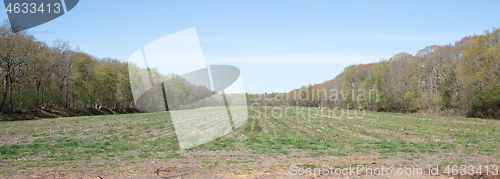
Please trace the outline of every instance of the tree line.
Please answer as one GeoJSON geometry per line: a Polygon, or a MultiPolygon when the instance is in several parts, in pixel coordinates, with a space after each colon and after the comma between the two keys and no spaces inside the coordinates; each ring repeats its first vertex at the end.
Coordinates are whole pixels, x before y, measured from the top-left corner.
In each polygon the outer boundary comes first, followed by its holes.
{"type": "Polygon", "coordinates": [[[98,58],[71,47],[68,42],[57,40],[51,45],[40,41],[26,32],[13,33],[6,22],[0,28],[0,111],[5,114],[17,111],[24,111],[28,109],[39,108],[98,108],[105,107],[109,109],[126,108],[133,107],[133,100],[128,77],[128,64],[115,59],[105,58],[98,58]]]}
{"type": "MultiPolygon", "coordinates": [[[[333,79],[320,84],[309,85],[284,93],[279,93],[248,95],[249,103],[257,102],[268,105],[293,105],[336,108],[361,108],[377,111],[412,112],[423,112],[446,115],[461,115],[471,117],[500,118],[500,29],[494,29],[483,34],[465,37],[455,43],[441,46],[433,45],[420,50],[414,55],[407,53],[399,53],[377,63],[352,65],[345,68],[343,72],[333,79]]],[[[103,108],[114,109],[135,107],[129,76],[129,64],[110,58],[98,58],[70,46],[68,42],[57,40],[51,45],[40,41],[26,32],[13,33],[6,22],[0,28],[0,111],[4,114],[36,108],[103,108]]],[[[190,101],[215,94],[208,89],[187,84],[178,75],[173,74],[162,77],[166,83],[163,88],[172,94],[172,100],[177,100],[176,96],[182,95],[190,101]]],[[[173,110],[179,106],[168,104],[173,110]]],[[[175,101],[180,105],[186,102],[175,101]]]]}
{"type": "Polygon", "coordinates": [[[399,53],[394,55],[388,60],[382,60],[377,63],[352,65],[345,68],[343,72],[333,79],[320,84],[304,86],[286,93],[277,93],[249,95],[250,101],[271,105],[296,105],[317,107],[342,108],[361,108],[376,111],[409,112],[417,112],[442,115],[458,115],[470,117],[476,117],[500,119],[500,29],[494,29],[490,31],[485,31],[484,34],[465,37],[455,43],[441,46],[434,45],[423,48],[414,55],[407,53],[399,53]]]}
{"type": "MultiPolygon", "coordinates": [[[[201,106],[223,106],[225,102],[218,98],[206,99],[217,93],[205,87],[192,84],[181,76],[177,74],[161,74],[156,68],[148,69],[141,68],[132,63],[122,62],[116,59],[106,58],[98,58],[70,46],[69,42],[58,40],[54,41],[52,45],[39,41],[32,35],[25,31],[14,33],[5,21],[0,28],[0,111],[4,114],[10,114],[16,112],[22,112],[33,109],[80,109],[84,108],[114,110],[133,108],[133,111],[156,111],[175,110],[197,107],[189,104],[205,99],[204,101],[195,104],[201,106]],[[152,85],[148,79],[146,84],[141,81],[143,76],[150,74],[152,85]],[[132,88],[146,95],[136,94],[136,102],[133,98],[132,88]],[[132,83],[128,74],[132,74],[132,83]],[[166,101],[169,106],[164,106],[166,101]]],[[[228,95],[227,100],[231,102],[239,96],[228,95]]]]}

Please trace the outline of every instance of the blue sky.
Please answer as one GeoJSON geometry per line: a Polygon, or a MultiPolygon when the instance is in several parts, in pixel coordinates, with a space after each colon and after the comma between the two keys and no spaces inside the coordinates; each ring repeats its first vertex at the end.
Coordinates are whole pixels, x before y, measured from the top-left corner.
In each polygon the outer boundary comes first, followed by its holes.
{"type": "MultiPolygon", "coordinates": [[[[95,56],[116,58],[125,62],[133,52],[152,41],[167,35],[192,27],[196,28],[207,64],[230,64],[240,68],[247,92],[285,91],[305,85],[319,83],[333,78],[350,64],[377,62],[382,58],[389,58],[394,54],[401,52],[415,54],[418,50],[430,45],[442,45],[451,43],[469,35],[480,34],[495,27],[500,27],[500,1],[482,1],[478,2],[466,1],[383,1],[277,1],[237,0],[197,1],[132,1],[128,0],[112,1],[82,0],[73,10],[58,18],[29,30],[37,39],[50,44],[58,38],[69,42],[74,47],[78,46],[81,50],[95,56]]],[[[0,13],[2,19],[7,19],[7,12],[0,13]]]]}

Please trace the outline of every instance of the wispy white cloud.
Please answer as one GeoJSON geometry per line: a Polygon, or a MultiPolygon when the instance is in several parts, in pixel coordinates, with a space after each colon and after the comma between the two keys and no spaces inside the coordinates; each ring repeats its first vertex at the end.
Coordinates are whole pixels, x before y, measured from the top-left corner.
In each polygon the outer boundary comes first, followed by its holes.
{"type": "Polygon", "coordinates": [[[338,64],[347,65],[351,64],[368,63],[377,62],[384,58],[389,58],[393,55],[357,55],[335,54],[281,54],[277,55],[266,55],[244,56],[205,56],[207,63],[212,64],[338,64]]]}
{"type": "Polygon", "coordinates": [[[343,36],[302,36],[290,37],[289,39],[305,40],[326,41],[324,42],[334,41],[345,40],[350,41],[348,40],[363,41],[418,41],[446,41],[453,42],[460,39],[460,35],[446,34],[441,35],[431,36],[424,36],[390,35],[357,35],[353,36],[349,35],[343,36]]]}
{"type": "Polygon", "coordinates": [[[272,37],[264,37],[266,38],[258,37],[251,38],[245,37],[235,38],[231,39],[227,38],[204,38],[199,40],[203,42],[226,44],[244,44],[267,43],[270,41],[283,41],[295,43],[305,41],[327,42],[343,40],[368,41],[424,41],[437,41],[435,40],[444,41],[448,41],[452,42],[458,39],[457,36],[450,35],[432,36],[410,36],[400,35],[402,36],[394,35],[372,35],[374,36],[366,35],[362,35],[352,36],[348,35],[344,36],[309,36],[294,36],[272,37]]]}
{"type": "Polygon", "coordinates": [[[225,44],[246,44],[251,42],[248,40],[237,40],[226,38],[199,38],[200,42],[216,43],[225,44]]]}
{"type": "Polygon", "coordinates": [[[429,37],[425,37],[407,36],[344,36],[341,36],[337,37],[328,37],[323,39],[328,40],[425,40],[432,39],[429,37]]]}

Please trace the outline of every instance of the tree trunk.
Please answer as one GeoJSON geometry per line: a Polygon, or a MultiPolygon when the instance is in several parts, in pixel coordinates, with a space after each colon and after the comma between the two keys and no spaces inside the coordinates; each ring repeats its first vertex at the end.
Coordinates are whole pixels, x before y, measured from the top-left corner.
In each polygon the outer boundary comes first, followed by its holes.
{"type": "Polygon", "coordinates": [[[8,76],[6,75],[4,83],[4,91],[2,103],[1,108],[2,113],[4,112],[6,100],[7,100],[8,86],[8,76]]]}

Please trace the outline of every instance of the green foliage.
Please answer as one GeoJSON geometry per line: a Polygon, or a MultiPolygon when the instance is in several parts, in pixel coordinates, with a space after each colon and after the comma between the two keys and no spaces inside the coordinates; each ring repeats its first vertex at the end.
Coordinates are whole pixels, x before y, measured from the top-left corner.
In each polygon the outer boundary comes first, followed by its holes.
{"type": "Polygon", "coordinates": [[[128,76],[128,63],[123,63],[110,58],[98,59],[87,54],[71,49],[68,42],[56,40],[53,46],[49,46],[43,42],[38,41],[32,36],[26,33],[12,33],[6,23],[0,29],[0,53],[4,54],[0,59],[0,84],[0,106],[0,110],[4,113],[11,113],[17,111],[26,111],[35,108],[100,108],[104,107],[112,109],[125,108],[130,108],[133,101],[128,76]]]}
{"type": "Polygon", "coordinates": [[[356,90],[355,89],[354,80],[354,74],[356,65],[352,65],[350,66],[345,68],[344,71],[344,82],[342,87],[342,91],[341,91],[344,104],[345,107],[357,107],[355,106],[355,102],[353,99],[352,91],[356,90]]]}
{"type": "Polygon", "coordinates": [[[299,96],[312,96],[314,101],[310,102],[305,102],[296,97],[289,100],[289,104],[297,104],[303,106],[318,106],[318,102],[330,108],[342,107],[351,107],[355,108],[359,106],[366,109],[402,112],[414,112],[422,110],[443,114],[439,111],[455,112],[459,115],[500,119],[500,29],[493,29],[493,31],[487,31],[483,34],[464,38],[454,44],[440,46],[432,45],[418,51],[415,56],[407,53],[397,53],[388,60],[383,60],[378,63],[354,65],[346,67],[343,72],[333,79],[320,84],[305,86],[300,89],[293,90],[287,94],[300,94],[299,96]],[[318,88],[327,91],[327,95],[311,93],[311,87],[314,92],[318,88]],[[328,96],[327,100],[321,100],[320,96],[328,96]]]}
{"type": "Polygon", "coordinates": [[[492,117],[499,118],[500,112],[500,101],[499,103],[500,94],[499,90],[500,86],[500,39],[500,29],[495,29],[491,32],[488,31],[483,35],[476,36],[467,41],[461,60],[463,64],[460,75],[465,80],[464,89],[465,87],[464,102],[462,108],[472,116],[485,117],[492,117]]]}
{"type": "Polygon", "coordinates": [[[412,90],[405,93],[404,98],[405,99],[409,102],[409,109],[413,111],[417,111],[421,106],[421,102],[420,98],[417,97],[417,88],[420,81],[420,78],[414,76],[409,80],[411,80],[410,85],[411,89],[412,90]]]}
{"type": "Polygon", "coordinates": [[[405,93],[404,98],[409,101],[410,104],[409,107],[410,110],[417,111],[420,107],[420,98],[417,98],[417,92],[415,91],[407,91],[409,92],[405,93]]]}

